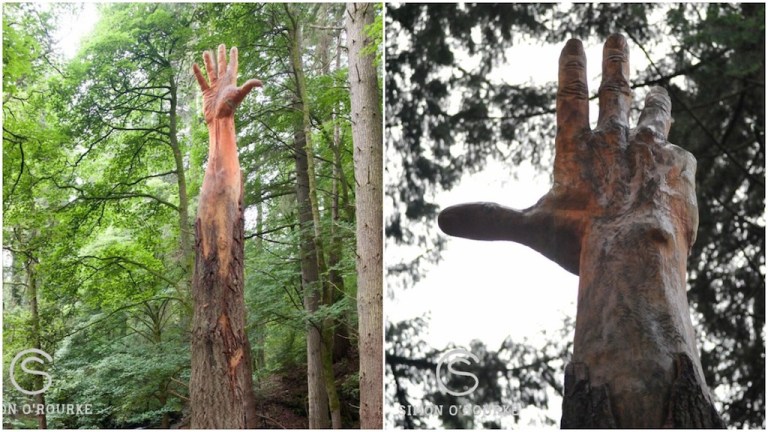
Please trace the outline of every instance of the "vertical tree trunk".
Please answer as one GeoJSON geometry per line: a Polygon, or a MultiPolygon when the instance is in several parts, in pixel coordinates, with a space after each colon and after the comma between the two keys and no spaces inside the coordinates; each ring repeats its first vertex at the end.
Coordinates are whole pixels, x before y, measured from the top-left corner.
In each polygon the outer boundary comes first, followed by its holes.
{"type": "MultiPolygon", "coordinates": [[[[264,345],[266,340],[266,325],[261,323],[257,323],[255,338],[257,345],[254,354],[254,370],[259,370],[264,368],[266,364],[264,345]]],[[[259,233],[263,231],[263,211],[263,201],[259,198],[256,204],[256,232],[259,233]]],[[[255,248],[260,254],[263,250],[263,239],[259,236],[257,236],[254,241],[255,248]]],[[[253,192],[255,197],[261,197],[262,187],[260,181],[256,183],[257,190],[253,192]]],[[[255,386],[260,387],[260,381],[257,381],[255,386]]]]}
{"type": "Polygon", "coordinates": [[[328,403],[323,374],[322,353],[322,334],[320,321],[315,319],[314,315],[318,310],[322,297],[322,287],[317,259],[317,252],[314,240],[314,231],[310,196],[310,184],[307,169],[307,158],[306,137],[301,119],[297,118],[294,134],[297,182],[296,191],[301,235],[300,247],[302,282],[304,294],[304,305],[309,318],[307,326],[307,356],[309,429],[329,428],[328,415],[328,403]]]}
{"type": "MultiPolygon", "coordinates": [[[[339,184],[343,181],[341,177],[338,127],[335,123],[336,113],[335,107],[332,111],[332,121],[334,121],[334,131],[333,140],[331,144],[334,154],[331,199],[331,215],[330,244],[328,250],[328,274],[324,289],[324,304],[333,305],[339,297],[338,293],[344,293],[344,282],[338,268],[342,258],[342,238],[338,230],[339,216],[339,184]]],[[[337,429],[342,428],[341,405],[337,389],[333,365],[337,330],[340,326],[338,320],[332,317],[327,317],[323,323],[323,359],[324,373],[331,417],[332,428],[337,429]]],[[[329,31],[320,31],[317,51],[322,75],[331,75],[331,65],[330,56],[332,36],[329,31]]],[[[322,19],[321,25],[330,26],[335,24],[328,19],[330,8],[336,6],[328,3],[322,3],[319,14],[322,19]]],[[[338,60],[338,47],[336,56],[338,60]]]]}
{"type": "MultiPolygon", "coordinates": [[[[327,304],[332,305],[342,296],[345,291],[343,278],[338,269],[342,258],[342,236],[337,225],[341,222],[340,213],[340,185],[343,181],[340,156],[338,127],[334,124],[333,148],[334,156],[331,205],[331,216],[332,220],[328,258],[329,272],[324,297],[327,304]]],[[[344,328],[344,322],[330,317],[325,320],[323,331],[324,348],[323,355],[327,389],[332,420],[332,425],[334,429],[342,428],[340,401],[336,387],[334,369],[333,371],[334,358],[338,348],[343,350],[346,340],[342,337],[338,337],[344,328]]],[[[335,120],[335,108],[333,115],[335,120]]]]}
{"type": "MultiPolygon", "coordinates": [[[[42,350],[42,342],[38,301],[37,277],[35,271],[36,261],[33,257],[29,256],[26,261],[26,282],[28,286],[32,326],[32,336],[34,348],[42,350]]],[[[44,410],[40,413],[36,414],[38,422],[38,429],[47,429],[47,417],[44,410]]],[[[45,393],[39,393],[34,396],[36,404],[43,407],[45,404],[45,393]]],[[[42,375],[35,375],[35,388],[40,390],[44,385],[42,375]]]]}
{"type": "MultiPolygon", "coordinates": [[[[320,305],[327,302],[325,295],[327,288],[323,275],[327,272],[321,238],[321,230],[314,162],[314,153],[311,136],[310,107],[301,57],[302,53],[302,28],[298,20],[298,14],[292,12],[290,8],[286,6],[289,19],[288,34],[290,43],[289,48],[298,99],[297,107],[301,113],[301,127],[306,165],[306,176],[309,208],[312,220],[312,238],[316,259],[318,279],[317,287],[312,289],[320,290],[316,295],[313,291],[307,304],[311,306],[313,312],[318,310],[320,305]]],[[[318,379],[319,383],[309,383],[310,387],[317,385],[326,394],[319,398],[324,402],[317,401],[323,405],[316,407],[318,411],[310,410],[310,428],[314,422],[319,427],[327,427],[327,416],[332,404],[338,413],[339,406],[338,397],[335,390],[335,382],[332,375],[328,378],[328,365],[324,360],[329,349],[323,321],[315,320],[312,324],[319,333],[320,340],[317,347],[310,347],[308,337],[308,353],[318,354],[319,359],[308,359],[308,364],[318,364],[320,368],[315,377],[315,371],[307,375],[312,379],[318,379]]],[[[312,400],[309,407],[313,406],[312,400]]],[[[330,369],[332,374],[332,363],[330,369]]]]}
{"type": "MultiPolygon", "coordinates": [[[[342,163],[341,138],[340,126],[337,122],[337,106],[332,113],[334,126],[332,147],[334,158],[333,165],[332,202],[332,219],[331,244],[329,254],[329,283],[333,289],[329,296],[329,302],[333,304],[346,293],[343,278],[338,269],[343,256],[343,236],[339,229],[339,225],[342,220],[354,223],[354,213],[349,202],[349,195],[342,163]]],[[[337,359],[345,356],[350,346],[349,334],[345,320],[335,320],[332,344],[333,350],[333,358],[337,359]]],[[[340,46],[337,45],[336,65],[338,70],[340,63],[340,46]]]]}
{"type": "MultiPolygon", "coordinates": [[[[167,403],[169,394],[168,391],[168,382],[163,382],[158,385],[158,401],[161,407],[165,407],[167,403]]],[[[161,418],[160,429],[170,429],[170,413],[164,412],[161,418]]]]}
{"type": "Polygon", "coordinates": [[[252,384],[250,347],[245,330],[246,319],[244,299],[243,245],[244,239],[243,190],[235,140],[234,118],[216,119],[213,125],[209,125],[210,138],[209,163],[201,192],[196,224],[195,265],[192,294],[195,305],[192,338],[192,367],[190,383],[190,397],[192,410],[191,427],[195,429],[231,429],[247,427],[246,408],[254,400],[252,384]]]}
{"type": "Polygon", "coordinates": [[[190,238],[191,233],[189,221],[188,198],[185,170],[182,153],[178,140],[178,129],[177,122],[178,118],[177,107],[177,87],[175,79],[171,79],[170,85],[169,136],[169,142],[173,153],[179,194],[179,204],[178,208],[179,218],[180,240],[180,247],[182,258],[182,264],[184,269],[192,270],[193,261],[192,254],[192,242],[190,238]]]}
{"type": "Polygon", "coordinates": [[[322,341],[322,352],[323,376],[325,383],[326,395],[328,399],[328,406],[331,416],[331,427],[334,429],[342,429],[341,407],[340,400],[338,395],[333,366],[333,351],[332,347],[335,327],[332,324],[333,319],[326,319],[323,324],[322,341]]]}
{"type": "Polygon", "coordinates": [[[382,359],[382,234],[382,127],[381,102],[377,85],[377,75],[372,56],[363,55],[360,50],[371,43],[365,32],[365,27],[374,21],[374,4],[348,3],[346,20],[349,54],[349,75],[356,189],[356,213],[359,335],[360,367],[360,409],[361,429],[382,429],[382,378],[383,374],[382,359]]]}
{"type": "Polygon", "coordinates": [[[254,363],[250,341],[248,338],[247,332],[245,332],[244,347],[245,356],[244,361],[247,365],[247,374],[244,375],[245,382],[244,386],[247,390],[244,396],[245,424],[245,429],[255,429],[259,428],[259,419],[257,415],[257,405],[252,372],[254,363]]]}

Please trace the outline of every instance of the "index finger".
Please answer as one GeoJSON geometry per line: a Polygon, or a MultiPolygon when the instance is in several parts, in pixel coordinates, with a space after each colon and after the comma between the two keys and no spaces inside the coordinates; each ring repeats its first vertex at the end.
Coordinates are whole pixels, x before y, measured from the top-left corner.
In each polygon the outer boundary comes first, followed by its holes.
{"type": "Polygon", "coordinates": [[[566,44],[561,53],[559,60],[558,89],[556,107],[557,126],[556,151],[562,151],[573,146],[575,136],[581,132],[589,129],[589,106],[588,89],[586,73],[586,57],[581,40],[571,39],[566,44]]]}
{"type": "Polygon", "coordinates": [[[629,51],[626,39],[621,34],[612,34],[606,41],[603,49],[602,80],[598,94],[599,100],[598,128],[603,128],[611,124],[625,127],[629,127],[629,110],[631,102],[631,90],[629,86],[629,51]]]}

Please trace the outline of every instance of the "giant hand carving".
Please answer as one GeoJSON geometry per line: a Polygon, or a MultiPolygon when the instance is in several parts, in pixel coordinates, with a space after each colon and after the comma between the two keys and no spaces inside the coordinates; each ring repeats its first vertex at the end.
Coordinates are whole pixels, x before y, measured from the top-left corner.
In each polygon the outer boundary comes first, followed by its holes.
{"type": "Polygon", "coordinates": [[[572,362],[566,367],[562,428],[661,428],[711,428],[724,426],[713,406],[701,367],[686,294],[687,257],[696,235],[698,214],[695,191],[695,159],[690,153],[666,141],[671,122],[671,103],[666,91],[658,87],[650,90],[636,128],[629,129],[630,91],[627,42],[621,35],[611,35],[604,46],[597,129],[589,128],[586,57],[580,40],[569,40],[560,55],[554,183],[550,191],[530,208],[519,211],[491,203],[468,203],[443,209],[437,222],[445,233],[477,240],[508,240],[527,245],[580,276],[572,362]]]}
{"type": "Polygon", "coordinates": [[[203,54],[204,61],[210,83],[206,80],[197,64],[193,64],[193,72],[203,93],[204,103],[204,114],[206,123],[210,124],[216,118],[232,117],[236,108],[253,88],[262,86],[262,82],[255,79],[248,80],[241,86],[237,87],[238,59],[238,52],[236,47],[232,47],[230,51],[230,60],[227,64],[225,44],[221,44],[218,48],[217,69],[214,64],[211,53],[207,51],[203,54]]]}
{"type": "MultiPolygon", "coordinates": [[[[471,203],[452,206],[442,211],[438,219],[439,226],[446,234],[478,240],[508,240],[525,244],[551,259],[572,273],[579,274],[582,239],[595,221],[656,210],[659,206],[650,202],[659,199],[683,223],[678,227],[687,251],[695,238],[698,221],[694,184],[696,161],[690,153],[666,141],[671,121],[671,103],[666,91],[660,87],[653,88],[646,98],[645,105],[636,128],[629,129],[629,112],[631,101],[627,42],[621,35],[611,35],[604,45],[602,82],[599,91],[599,115],[596,129],[590,130],[585,54],[581,41],[573,39],[567,42],[560,56],[557,101],[557,128],[553,188],[531,208],[519,211],[491,203],[471,203]]],[[[671,225],[650,228],[652,235],[660,240],[671,238],[671,225]]]]}
{"type": "Polygon", "coordinates": [[[234,116],[234,111],[253,88],[262,84],[257,80],[249,80],[241,86],[237,87],[238,53],[234,46],[230,52],[230,62],[226,62],[226,50],[223,44],[218,47],[218,65],[214,65],[211,52],[203,55],[209,81],[205,79],[199,67],[195,64],[192,69],[203,93],[203,110],[209,133],[209,153],[206,170],[199,197],[196,224],[195,267],[192,284],[192,296],[194,303],[190,389],[191,427],[197,429],[238,429],[256,427],[256,405],[252,382],[251,353],[245,325],[247,321],[244,297],[244,229],[243,186],[238,154],[234,116]]]}

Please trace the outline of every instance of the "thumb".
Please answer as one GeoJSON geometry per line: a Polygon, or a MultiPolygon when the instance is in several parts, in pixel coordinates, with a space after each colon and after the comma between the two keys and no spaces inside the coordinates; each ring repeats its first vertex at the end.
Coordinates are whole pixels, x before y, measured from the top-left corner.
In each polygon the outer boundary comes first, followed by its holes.
{"type": "Polygon", "coordinates": [[[438,217],[438,225],[442,231],[449,235],[476,240],[508,240],[521,242],[517,232],[524,224],[524,216],[522,212],[490,202],[476,202],[451,206],[441,211],[438,217]]]}
{"type": "Polygon", "coordinates": [[[533,249],[555,262],[566,270],[578,275],[580,257],[582,226],[579,218],[566,212],[541,208],[537,205],[521,212],[495,203],[485,202],[476,202],[456,205],[444,209],[438,216],[438,224],[441,230],[449,235],[470,239],[491,241],[500,240],[517,242],[533,249]]]}
{"type": "Polygon", "coordinates": [[[242,86],[238,87],[232,100],[235,105],[239,105],[250,92],[253,88],[258,87],[262,87],[263,85],[261,81],[256,79],[251,79],[246,81],[242,86]]]}

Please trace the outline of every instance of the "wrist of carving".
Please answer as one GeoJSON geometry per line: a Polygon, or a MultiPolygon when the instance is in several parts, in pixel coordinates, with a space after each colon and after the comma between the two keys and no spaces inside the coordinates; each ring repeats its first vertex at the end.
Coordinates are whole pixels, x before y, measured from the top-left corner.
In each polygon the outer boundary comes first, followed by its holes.
{"type": "Polygon", "coordinates": [[[228,117],[216,118],[207,124],[209,135],[209,140],[211,144],[216,145],[224,144],[235,145],[236,139],[236,135],[234,117],[229,115],[228,117]]]}
{"type": "Polygon", "coordinates": [[[214,136],[214,132],[219,131],[230,131],[230,129],[233,133],[235,129],[234,116],[228,116],[224,117],[218,117],[207,123],[208,130],[212,138],[214,136]]]}

